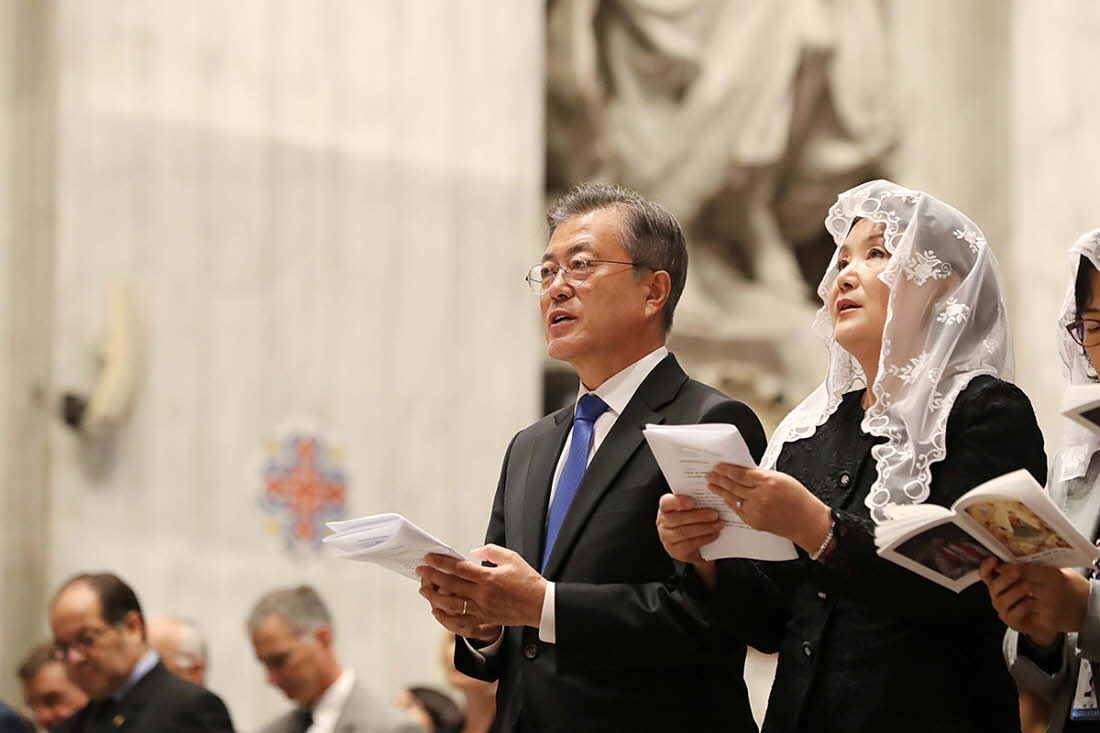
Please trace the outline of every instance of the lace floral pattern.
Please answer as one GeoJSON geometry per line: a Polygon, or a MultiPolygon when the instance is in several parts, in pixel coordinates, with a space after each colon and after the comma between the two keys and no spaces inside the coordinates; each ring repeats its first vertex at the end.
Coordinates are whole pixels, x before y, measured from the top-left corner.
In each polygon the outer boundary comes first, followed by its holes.
{"type": "Polygon", "coordinates": [[[929,279],[943,279],[949,277],[951,273],[951,266],[938,258],[933,250],[927,250],[923,252],[914,252],[904,266],[905,277],[919,286],[923,286],[929,279]]]}
{"type": "Polygon", "coordinates": [[[986,245],[986,240],[980,231],[967,226],[960,229],[955,229],[953,233],[955,237],[966,242],[969,246],[972,254],[978,255],[980,249],[986,245]]]}
{"type": "MultiPolygon", "coordinates": [[[[865,500],[875,523],[884,520],[888,506],[923,502],[928,496],[932,466],[945,458],[944,440],[947,418],[957,397],[975,375],[984,374],[1012,380],[1012,355],[996,260],[980,229],[960,212],[929,195],[885,181],[872,181],[841,194],[826,218],[826,226],[839,249],[857,218],[868,218],[883,224],[883,236],[892,260],[878,277],[891,288],[877,375],[868,386],[876,401],[865,413],[861,427],[866,433],[886,440],[872,449],[878,475],[865,500]]],[[[811,436],[835,412],[843,394],[866,382],[859,364],[832,337],[828,295],[837,275],[835,254],[817,290],[824,304],[815,317],[815,327],[827,341],[828,369],[824,382],[786,417],[774,434],[762,464],[772,468],[785,444],[811,436]]]]}
{"type": "Polygon", "coordinates": [[[963,323],[970,315],[971,307],[964,303],[960,303],[956,298],[952,297],[946,299],[941,305],[940,312],[937,318],[937,322],[949,325],[955,325],[963,323]]]}

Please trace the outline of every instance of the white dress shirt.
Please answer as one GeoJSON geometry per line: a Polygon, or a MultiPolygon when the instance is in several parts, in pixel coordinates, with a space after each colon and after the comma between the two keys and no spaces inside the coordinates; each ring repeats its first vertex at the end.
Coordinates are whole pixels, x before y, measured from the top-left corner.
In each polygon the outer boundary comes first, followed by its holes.
{"type": "MultiPolygon", "coordinates": [[[[589,390],[581,383],[577,398],[592,392],[608,405],[608,409],[598,417],[593,426],[593,431],[586,464],[590,462],[641,384],[651,372],[669,353],[666,347],[662,346],[614,375],[594,390],[589,390]]],[[[539,639],[546,643],[556,643],[555,592],[554,583],[548,581],[545,592],[539,628],[539,639]]],[[[572,434],[570,430],[558,460],[553,479],[549,507],[552,501],[571,446],[572,434]]],[[[476,653],[483,656],[492,655],[499,647],[503,637],[503,632],[493,643],[479,649],[470,648],[476,653]]]]}
{"type": "Polygon", "coordinates": [[[350,669],[344,669],[340,676],[326,689],[312,710],[313,723],[306,733],[334,733],[336,726],[355,681],[355,672],[350,669]]]}

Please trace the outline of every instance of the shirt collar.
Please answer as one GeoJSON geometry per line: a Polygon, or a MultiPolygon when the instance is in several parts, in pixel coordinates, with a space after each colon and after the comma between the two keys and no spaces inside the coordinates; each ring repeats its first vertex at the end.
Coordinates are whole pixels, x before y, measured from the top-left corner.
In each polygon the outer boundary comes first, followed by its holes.
{"type": "Polygon", "coordinates": [[[148,649],[139,659],[133,667],[129,676],[125,683],[111,695],[112,700],[119,701],[142,679],[159,663],[160,658],[156,651],[152,649],[148,649]]]}
{"type": "Polygon", "coordinates": [[[312,710],[314,719],[320,714],[325,715],[331,715],[334,721],[338,719],[353,686],[355,681],[355,672],[350,669],[344,669],[340,676],[326,689],[312,710]]]}
{"type": "Polygon", "coordinates": [[[585,394],[592,393],[599,397],[607,404],[610,411],[617,415],[621,414],[641,384],[649,374],[669,353],[666,346],[662,346],[625,368],[607,380],[594,390],[587,390],[581,382],[578,392],[578,399],[585,394]]]}

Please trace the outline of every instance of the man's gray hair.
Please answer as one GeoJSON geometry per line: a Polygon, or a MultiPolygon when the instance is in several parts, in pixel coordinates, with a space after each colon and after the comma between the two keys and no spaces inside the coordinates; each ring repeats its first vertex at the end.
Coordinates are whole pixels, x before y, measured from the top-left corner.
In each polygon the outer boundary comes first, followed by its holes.
{"type": "Polygon", "coordinates": [[[256,631],[271,614],[278,614],[298,636],[311,633],[323,625],[332,627],[331,614],[316,590],[307,585],[300,585],[295,587],[281,588],[270,591],[260,598],[253,608],[247,620],[247,628],[250,635],[254,635],[256,631]]]}
{"type": "Polygon", "coordinates": [[[677,219],[665,208],[633,191],[617,185],[602,183],[584,183],[575,187],[560,197],[547,213],[547,222],[551,238],[558,226],[568,219],[602,209],[616,208],[622,213],[623,229],[623,245],[637,268],[668,271],[671,282],[670,292],[663,310],[663,325],[667,332],[671,327],[675,308],[686,284],[688,257],[684,236],[677,219]]]}

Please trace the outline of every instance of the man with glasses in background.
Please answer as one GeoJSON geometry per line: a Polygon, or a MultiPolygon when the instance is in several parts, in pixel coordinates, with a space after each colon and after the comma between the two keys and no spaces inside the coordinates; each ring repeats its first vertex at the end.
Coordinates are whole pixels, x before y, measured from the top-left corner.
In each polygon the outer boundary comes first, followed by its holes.
{"type": "Polygon", "coordinates": [[[57,728],[64,733],[120,730],[221,733],[234,731],[230,717],[222,700],[210,691],[173,675],[147,643],[144,617],[135,592],[118,577],[110,573],[79,574],[66,582],[57,593],[50,607],[50,622],[54,639],[54,657],[63,663],[70,678],[90,698],[90,702],[57,728]]]}
{"type": "Polygon", "coordinates": [[[507,450],[484,546],[473,553],[491,567],[431,554],[418,572],[435,619],[458,636],[454,661],[460,672],[488,681],[499,680],[496,731],[756,731],[742,674],[746,646],[719,626],[706,603],[686,588],[693,577],[664,551],[655,527],[659,498],[670,490],[642,436],[644,424],[730,423],[737,426],[757,461],[767,442],[759,420],[748,407],[688,377],[664,345],[686,280],[688,251],[676,219],[662,207],[618,186],[586,183],[563,196],[547,215],[550,237],[542,260],[526,276],[539,301],[549,356],[570,363],[579,378],[578,401],[517,433],[507,450]]]}
{"type": "Polygon", "coordinates": [[[88,697],[68,677],[63,663],[56,658],[55,649],[52,643],[43,642],[32,649],[17,669],[17,675],[21,683],[25,704],[32,713],[36,722],[42,729],[52,732],[57,730],[60,723],[71,716],[88,702],[88,697]]]}

